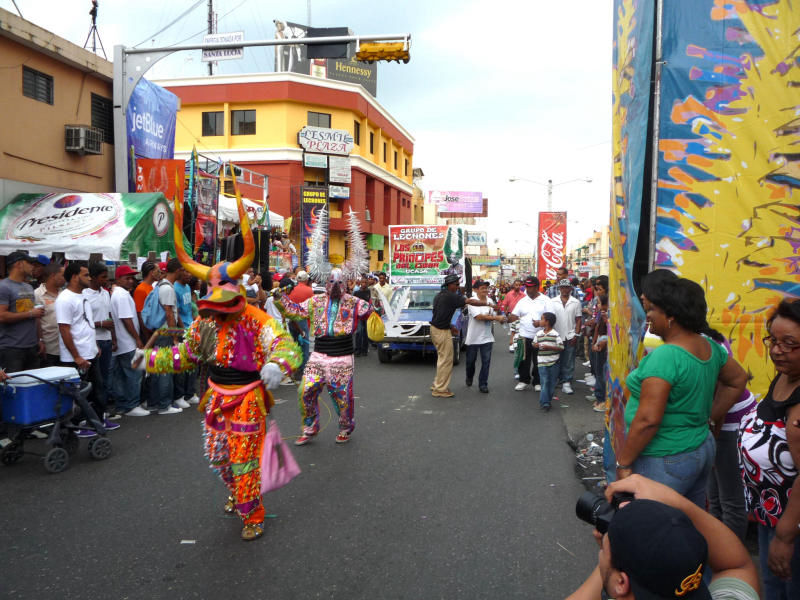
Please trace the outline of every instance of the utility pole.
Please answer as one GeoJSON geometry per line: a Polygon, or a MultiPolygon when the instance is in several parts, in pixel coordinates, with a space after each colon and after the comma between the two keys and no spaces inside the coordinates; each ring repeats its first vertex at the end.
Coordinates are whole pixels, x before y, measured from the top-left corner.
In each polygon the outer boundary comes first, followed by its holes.
{"type": "MultiPolygon", "coordinates": [[[[215,33],[214,28],[213,4],[213,0],[208,0],[208,34],[212,34],[215,33]]],[[[213,61],[208,61],[208,72],[209,76],[213,75],[213,61]]]]}

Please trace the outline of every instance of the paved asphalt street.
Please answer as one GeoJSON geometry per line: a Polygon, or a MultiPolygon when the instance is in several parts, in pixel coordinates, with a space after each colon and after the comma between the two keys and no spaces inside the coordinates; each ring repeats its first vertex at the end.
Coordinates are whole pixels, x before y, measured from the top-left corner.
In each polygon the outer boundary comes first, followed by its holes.
{"type": "MultiPolygon", "coordinates": [[[[28,455],[12,467],[0,466],[0,512],[3,521],[0,598],[249,598],[298,599],[561,598],[576,588],[594,566],[597,552],[589,527],[574,517],[574,504],[582,489],[574,473],[574,455],[565,442],[565,429],[558,401],[549,415],[539,411],[535,392],[514,392],[510,356],[502,342],[495,345],[488,396],[464,385],[464,363],[454,370],[452,399],[431,398],[428,388],[435,372],[432,358],[398,357],[390,364],[379,364],[375,353],[356,359],[357,427],[349,445],[335,445],[336,424],[326,394],[322,433],[308,446],[293,449],[303,473],[288,486],[266,496],[267,524],[264,538],[248,544],[239,540],[240,520],[222,514],[226,491],[203,459],[200,416],[193,410],[177,415],[122,419],[122,428],[111,433],[115,452],[106,462],[89,459],[85,439],[67,472],[49,476],[38,458],[28,455]]],[[[280,387],[274,413],[285,437],[299,433],[295,387],[280,387]]],[[[34,440],[29,449],[45,447],[34,440]]]]}

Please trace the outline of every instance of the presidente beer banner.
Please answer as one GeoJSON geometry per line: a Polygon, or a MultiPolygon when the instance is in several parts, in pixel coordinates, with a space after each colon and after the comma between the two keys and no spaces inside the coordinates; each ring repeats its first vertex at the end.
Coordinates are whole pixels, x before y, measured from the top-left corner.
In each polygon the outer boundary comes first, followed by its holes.
{"type": "Polygon", "coordinates": [[[93,254],[101,254],[105,260],[117,261],[131,253],[145,255],[150,251],[160,252],[173,249],[172,211],[161,193],[128,194],[84,193],[80,194],[20,194],[0,211],[0,231],[4,232],[0,242],[0,254],[7,254],[15,250],[27,250],[30,254],[62,252],[68,260],[86,260],[93,254]]]}
{"type": "Polygon", "coordinates": [[[539,212],[539,231],[537,247],[538,265],[537,271],[540,282],[548,280],[553,281],[557,280],[557,269],[564,265],[565,261],[567,232],[566,227],[567,217],[566,212],[539,212]]]}
{"type": "Polygon", "coordinates": [[[462,228],[443,225],[422,225],[418,226],[406,225],[389,225],[390,263],[390,279],[393,284],[427,283],[440,284],[446,275],[455,274],[464,282],[464,232],[462,228]]]}

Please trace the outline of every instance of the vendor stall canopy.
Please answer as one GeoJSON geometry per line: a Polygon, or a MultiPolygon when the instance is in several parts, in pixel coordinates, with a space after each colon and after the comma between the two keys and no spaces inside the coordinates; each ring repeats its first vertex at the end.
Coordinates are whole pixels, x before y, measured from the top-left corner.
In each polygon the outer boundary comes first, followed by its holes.
{"type": "MultiPolygon", "coordinates": [[[[238,210],[236,204],[236,198],[221,194],[219,195],[218,216],[219,220],[224,222],[235,223],[239,222],[238,210]]],[[[263,213],[263,202],[259,202],[245,198],[243,198],[244,206],[251,221],[256,221],[260,220],[263,213]]],[[[284,224],[284,217],[269,210],[269,227],[275,227],[282,228],[284,224]]]]}
{"type": "Polygon", "coordinates": [[[174,250],[173,214],[165,197],[160,193],[138,193],[120,194],[83,193],[79,194],[20,194],[0,211],[0,255],[7,255],[16,250],[24,250],[33,255],[60,252],[69,260],[88,260],[91,254],[101,254],[105,260],[115,261],[126,260],[132,252],[142,257],[151,251],[158,253],[174,250]]]}

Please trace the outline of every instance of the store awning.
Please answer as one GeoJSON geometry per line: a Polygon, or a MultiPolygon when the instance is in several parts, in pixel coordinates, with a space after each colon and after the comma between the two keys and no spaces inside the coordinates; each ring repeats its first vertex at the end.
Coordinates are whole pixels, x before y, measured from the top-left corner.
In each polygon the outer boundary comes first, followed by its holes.
{"type": "MultiPolygon", "coordinates": [[[[239,223],[238,211],[235,198],[220,194],[219,199],[219,207],[218,220],[231,223],[239,223]]],[[[243,202],[246,210],[252,223],[259,221],[263,213],[263,202],[243,198],[243,202]]],[[[284,217],[269,210],[269,227],[283,227],[284,221],[284,217]]]]}

